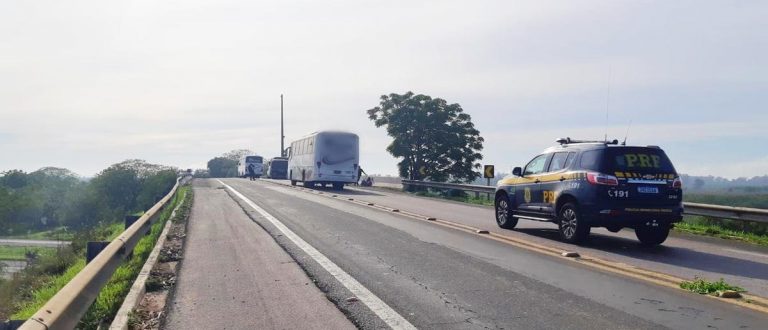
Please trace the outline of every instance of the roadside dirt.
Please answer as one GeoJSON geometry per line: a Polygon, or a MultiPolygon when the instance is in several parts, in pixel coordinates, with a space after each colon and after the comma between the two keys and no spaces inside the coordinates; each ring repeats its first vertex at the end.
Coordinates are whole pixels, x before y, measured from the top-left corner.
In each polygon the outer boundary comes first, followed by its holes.
{"type": "Polygon", "coordinates": [[[129,329],[140,330],[161,329],[167,313],[166,303],[175,284],[179,262],[182,258],[182,254],[186,232],[186,228],[193,198],[191,188],[187,193],[185,200],[172,219],[172,223],[160,253],[157,264],[153,268],[146,283],[146,292],[139,305],[134,311],[129,322],[129,329]]]}

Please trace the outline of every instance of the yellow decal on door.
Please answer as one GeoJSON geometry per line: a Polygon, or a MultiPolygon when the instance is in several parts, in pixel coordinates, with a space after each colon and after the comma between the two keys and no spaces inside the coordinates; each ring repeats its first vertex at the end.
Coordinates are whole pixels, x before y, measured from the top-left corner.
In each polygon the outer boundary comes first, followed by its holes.
{"type": "Polygon", "coordinates": [[[555,192],[553,191],[545,191],[547,190],[543,191],[543,202],[549,204],[554,204],[555,202],[555,192]]]}

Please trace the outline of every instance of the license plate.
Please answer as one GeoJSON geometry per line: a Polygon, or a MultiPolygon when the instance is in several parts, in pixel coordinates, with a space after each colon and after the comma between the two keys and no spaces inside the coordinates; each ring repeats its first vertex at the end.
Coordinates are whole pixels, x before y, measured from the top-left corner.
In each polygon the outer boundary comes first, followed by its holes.
{"type": "Polygon", "coordinates": [[[659,193],[659,191],[658,187],[650,187],[640,186],[642,187],[638,187],[638,192],[641,193],[651,193],[655,194],[659,193]]]}

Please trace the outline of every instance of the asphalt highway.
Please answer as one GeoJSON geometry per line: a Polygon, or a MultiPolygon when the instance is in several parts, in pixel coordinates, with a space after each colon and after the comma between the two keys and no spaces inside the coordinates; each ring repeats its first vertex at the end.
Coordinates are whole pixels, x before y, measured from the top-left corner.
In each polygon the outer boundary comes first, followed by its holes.
{"type": "MultiPolygon", "coordinates": [[[[417,196],[386,190],[353,188],[337,193],[343,196],[350,197],[459,223],[488,230],[497,233],[559,248],[587,254],[605,259],[624,263],[684,278],[700,277],[711,280],[725,279],[729,283],[742,287],[754,294],[768,298],[768,248],[731,240],[673,233],[663,245],[651,248],[643,248],[637,240],[633,231],[627,228],[615,234],[601,228],[593,228],[589,241],[584,245],[576,246],[559,241],[556,224],[525,220],[520,220],[517,227],[513,230],[500,229],[495,223],[493,208],[417,196]]],[[[287,181],[272,181],[272,182],[288,185],[287,181]]]]}
{"type": "MultiPolygon", "coordinates": [[[[227,203],[226,208],[238,207],[250,220],[230,224],[252,231],[254,224],[268,233],[298,264],[312,281],[350,321],[360,328],[384,328],[387,324],[376,307],[372,308],[352,292],[339,278],[347,278],[332,272],[290,236],[295,235],[322,255],[414,327],[422,329],[469,328],[510,329],[640,329],[663,328],[686,329],[762,329],[768,322],[768,315],[706,297],[596,270],[567,260],[529,251],[473,234],[407,218],[400,215],[313,194],[268,182],[226,178],[222,184],[214,180],[200,180],[195,185],[196,192],[204,186],[227,192],[234,203],[227,203]]],[[[493,218],[478,216],[489,209],[371,191],[345,191],[364,200],[375,198],[433,212],[445,212],[453,219],[482,222],[492,230],[493,218]]],[[[257,234],[236,235],[242,247],[234,251],[209,246],[211,257],[223,260],[248,253],[249,237],[257,234]]],[[[257,284],[252,280],[231,280],[226,286],[245,291],[257,284]]],[[[221,263],[212,274],[195,276],[219,276],[238,272],[221,263]]],[[[631,254],[660,252],[634,252],[638,247],[625,241],[627,252],[621,255],[635,261],[631,254]]],[[[522,231],[522,235],[538,238],[549,244],[558,244],[546,235],[537,235],[522,231]]],[[[218,199],[196,199],[196,203],[223,203],[218,199]]],[[[195,244],[195,236],[201,234],[190,230],[188,246],[195,244]]],[[[190,285],[186,289],[192,293],[207,288],[190,285]]],[[[183,265],[179,280],[181,289],[186,277],[183,265]]],[[[319,328],[309,322],[300,328],[319,328]]],[[[206,315],[206,310],[197,308],[196,313],[206,315]]],[[[602,251],[594,241],[591,249],[602,251]]],[[[212,221],[203,217],[189,221],[212,221]]]]}

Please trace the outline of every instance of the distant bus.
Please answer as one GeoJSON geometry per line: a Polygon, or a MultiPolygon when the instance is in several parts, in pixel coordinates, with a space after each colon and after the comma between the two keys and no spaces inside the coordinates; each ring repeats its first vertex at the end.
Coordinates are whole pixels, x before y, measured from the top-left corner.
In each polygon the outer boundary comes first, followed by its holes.
{"type": "Polygon", "coordinates": [[[254,173],[256,178],[260,178],[263,174],[263,157],[256,155],[243,155],[240,159],[238,163],[238,177],[248,177],[248,165],[254,164],[254,173]]]}
{"type": "Polygon", "coordinates": [[[357,182],[359,165],[359,139],[357,135],[349,132],[327,131],[321,131],[309,135],[291,143],[288,162],[289,180],[290,178],[292,186],[301,181],[305,187],[311,187],[317,184],[324,185],[332,185],[335,190],[342,190],[345,184],[357,182]]]}
{"type": "Polygon", "coordinates": [[[264,177],[272,179],[287,179],[288,159],[284,157],[276,157],[267,161],[264,168],[264,177]]]}

